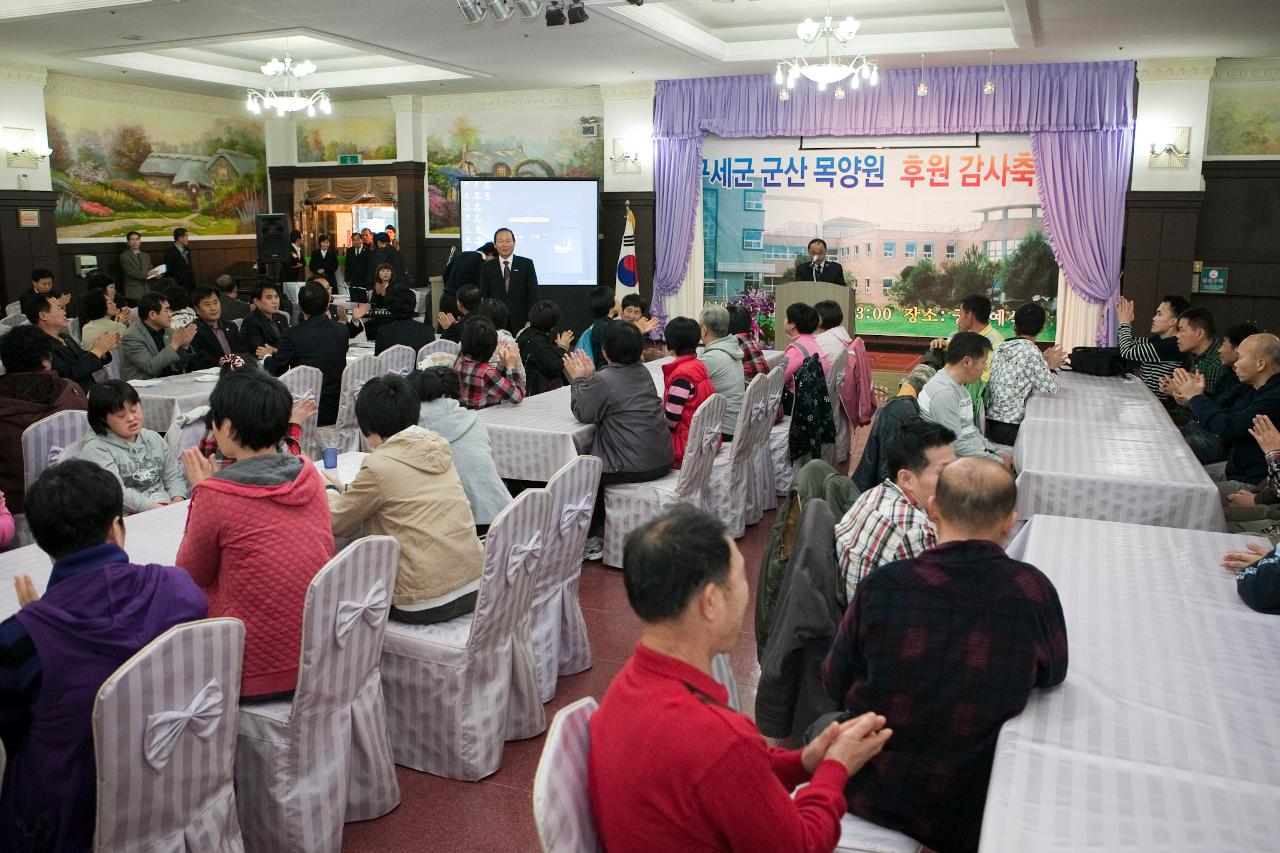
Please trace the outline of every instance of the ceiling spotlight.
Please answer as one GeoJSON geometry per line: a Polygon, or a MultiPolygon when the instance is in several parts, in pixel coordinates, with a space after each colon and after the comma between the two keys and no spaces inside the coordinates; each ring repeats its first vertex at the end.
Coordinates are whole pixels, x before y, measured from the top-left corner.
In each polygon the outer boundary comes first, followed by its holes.
{"type": "Polygon", "coordinates": [[[542,4],[541,0],[511,0],[512,3],[523,18],[535,18],[542,10],[542,4]]]}
{"type": "Polygon", "coordinates": [[[569,24],[578,24],[587,21],[589,16],[583,4],[582,0],[570,0],[570,4],[567,13],[568,20],[569,24]]]}
{"type": "Polygon", "coordinates": [[[507,0],[484,0],[489,11],[495,20],[500,22],[509,20],[514,13],[514,10],[507,0]]]}
{"type": "Polygon", "coordinates": [[[566,15],[561,0],[548,0],[545,16],[545,21],[547,26],[558,26],[566,23],[566,15]]]}
{"type": "Polygon", "coordinates": [[[458,6],[464,17],[468,23],[478,23],[482,21],[486,14],[486,10],[478,0],[457,0],[458,6]]]}

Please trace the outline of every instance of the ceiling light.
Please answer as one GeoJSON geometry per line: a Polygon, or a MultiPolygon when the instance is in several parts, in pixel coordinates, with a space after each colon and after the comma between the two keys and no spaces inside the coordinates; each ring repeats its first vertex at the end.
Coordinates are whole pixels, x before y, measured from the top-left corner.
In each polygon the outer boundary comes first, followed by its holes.
{"type": "Polygon", "coordinates": [[[921,53],[921,64],[920,79],[917,86],[916,91],[917,96],[924,97],[929,94],[929,88],[924,78],[925,71],[924,66],[925,55],[921,53]]]}
{"type": "Polygon", "coordinates": [[[485,0],[486,5],[495,20],[502,22],[510,19],[514,13],[514,10],[507,0],[485,0]]]}
{"type": "MultiPolygon", "coordinates": [[[[846,61],[837,56],[841,49],[847,48],[860,29],[860,22],[850,16],[837,23],[828,13],[820,24],[809,17],[796,26],[796,36],[803,45],[793,59],[778,61],[775,72],[775,84],[790,89],[794,88],[796,80],[800,75],[815,83],[820,91],[824,91],[827,86],[840,83],[851,76],[859,75],[873,86],[879,81],[875,66],[861,53],[846,61]]],[[[848,92],[841,86],[836,89],[836,99],[843,99],[848,92]]],[[[849,86],[853,89],[859,88],[856,82],[849,86]]]]}
{"type": "Polygon", "coordinates": [[[299,80],[317,71],[316,65],[308,60],[295,64],[287,52],[283,61],[275,57],[259,68],[266,77],[280,80],[281,91],[265,86],[263,91],[251,89],[247,92],[246,109],[255,114],[261,114],[263,109],[274,110],[278,116],[305,110],[308,116],[315,116],[317,107],[327,115],[332,111],[328,93],[321,89],[308,94],[299,88],[299,80]]]}
{"type": "Polygon", "coordinates": [[[558,26],[566,23],[566,17],[561,0],[548,0],[545,16],[546,26],[558,26]]]}
{"type": "Polygon", "coordinates": [[[571,0],[567,15],[569,24],[578,24],[587,21],[589,17],[582,0],[571,0]]]}
{"type": "Polygon", "coordinates": [[[542,4],[541,0],[512,0],[513,5],[522,17],[527,18],[535,18],[542,10],[542,4]]]}
{"type": "Polygon", "coordinates": [[[983,88],[983,94],[987,96],[995,95],[996,89],[993,78],[993,51],[989,51],[989,63],[987,76],[983,88]]]}
{"type": "Polygon", "coordinates": [[[486,10],[478,0],[458,0],[458,6],[467,22],[472,24],[481,22],[485,16],[486,10]]]}

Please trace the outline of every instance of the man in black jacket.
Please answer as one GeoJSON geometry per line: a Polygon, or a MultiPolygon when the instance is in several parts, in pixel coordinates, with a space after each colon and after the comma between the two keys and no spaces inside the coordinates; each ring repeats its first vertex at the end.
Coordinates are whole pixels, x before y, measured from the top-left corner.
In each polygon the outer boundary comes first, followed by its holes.
{"type": "Polygon", "coordinates": [[[68,323],[65,311],[58,297],[50,293],[39,293],[31,291],[22,296],[21,307],[27,319],[53,339],[51,366],[60,376],[78,383],[86,394],[94,382],[93,374],[112,360],[111,350],[120,344],[121,336],[118,332],[103,332],[94,342],[90,350],[85,351],[66,330],[68,323]]]}
{"type": "Polygon", "coordinates": [[[371,255],[369,251],[364,245],[360,232],[353,232],[351,245],[347,249],[345,253],[344,280],[348,289],[352,286],[363,286],[367,272],[367,265],[371,255]]]}
{"type": "Polygon", "coordinates": [[[172,278],[190,294],[194,291],[196,284],[189,249],[189,235],[185,228],[179,227],[174,230],[173,235],[174,242],[166,252],[164,262],[166,266],[165,276],[172,278]]]}
{"type": "Polygon", "coordinates": [[[233,324],[222,321],[222,304],[217,289],[206,286],[196,288],[193,301],[197,316],[195,323],[196,333],[191,345],[195,354],[190,369],[197,370],[218,366],[224,356],[239,354],[247,358],[254,352],[242,339],[239,329],[233,324]]]}
{"type": "Polygon", "coordinates": [[[495,232],[493,241],[498,256],[484,263],[481,270],[480,289],[481,298],[497,298],[506,304],[508,311],[508,331],[519,332],[526,323],[529,309],[538,299],[538,283],[533,261],[528,258],[514,255],[516,241],[513,231],[507,228],[500,228],[495,232]]]}
{"type": "Polygon", "coordinates": [[[462,331],[467,320],[475,313],[481,301],[480,289],[477,285],[467,284],[461,287],[458,293],[455,307],[453,313],[447,313],[443,310],[437,315],[442,328],[442,339],[460,343],[462,331]]]}
{"type": "Polygon", "coordinates": [[[366,269],[365,282],[366,286],[372,287],[377,275],[377,270],[381,265],[386,264],[391,267],[393,275],[392,283],[405,286],[409,286],[410,282],[403,258],[399,251],[390,245],[388,235],[384,232],[378,232],[375,236],[376,248],[371,257],[366,269]]]}
{"type": "Polygon", "coordinates": [[[497,256],[497,251],[491,240],[474,251],[464,251],[455,256],[446,268],[444,275],[444,283],[440,305],[440,311],[454,313],[456,302],[456,295],[461,287],[467,284],[479,285],[482,267],[485,262],[497,256]]]}
{"type": "Polygon", "coordinates": [[[269,281],[264,281],[255,286],[252,299],[252,310],[241,326],[241,336],[247,348],[255,354],[257,358],[263,359],[277,350],[281,339],[289,327],[288,315],[280,309],[280,299],[278,285],[269,281]]]}
{"type": "Polygon", "coordinates": [[[810,260],[797,265],[795,278],[797,282],[821,281],[841,285],[846,285],[842,267],[838,262],[827,260],[827,246],[824,240],[820,238],[815,238],[808,243],[810,260]]]}
{"type": "Polygon", "coordinates": [[[434,330],[431,325],[415,319],[417,296],[410,288],[394,287],[388,290],[383,300],[391,321],[380,324],[376,333],[375,354],[379,354],[391,346],[400,345],[408,346],[416,352],[423,346],[435,340],[434,330]]]}
{"type": "Polygon", "coordinates": [[[299,292],[299,307],[302,313],[302,320],[282,336],[278,350],[268,357],[264,365],[274,376],[281,376],[292,367],[302,365],[315,367],[322,372],[322,387],[318,410],[318,425],[325,426],[336,422],[340,398],[342,374],[345,369],[349,338],[347,328],[326,316],[330,297],[323,285],[309,281],[299,292]]]}

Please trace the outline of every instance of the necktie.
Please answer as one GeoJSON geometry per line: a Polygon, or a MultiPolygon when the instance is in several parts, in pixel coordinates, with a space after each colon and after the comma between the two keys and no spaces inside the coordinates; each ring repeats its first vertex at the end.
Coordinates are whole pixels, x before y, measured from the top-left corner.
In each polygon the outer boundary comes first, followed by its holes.
{"type": "Polygon", "coordinates": [[[814,278],[815,282],[819,278],[822,273],[823,264],[819,263],[815,269],[814,278]]]}
{"type": "Polygon", "coordinates": [[[213,327],[213,331],[218,342],[225,356],[232,354],[229,342],[220,324],[213,327]]]}
{"type": "Polygon", "coordinates": [[[509,282],[510,272],[509,261],[505,260],[503,262],[503,277],[504,285],[509,282]]]}

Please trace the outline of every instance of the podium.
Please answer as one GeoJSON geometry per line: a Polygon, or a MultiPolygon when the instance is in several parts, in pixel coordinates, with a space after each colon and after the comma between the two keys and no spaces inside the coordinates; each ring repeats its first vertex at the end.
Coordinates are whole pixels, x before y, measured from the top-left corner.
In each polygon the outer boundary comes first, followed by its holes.
{"type": "Polygon", "coordinates": [[[775,334],[774,347],[779,350],[784,350],[792,340],[786,333],[784,327],[787,307],[796,303],[806,303],[814,306],[818,301],[829,300],[837,302],[844,312],[844,325],[851,335],[856,335],[854,317],[854,311],[856,307],[856,288],[819,281],[793,281],[778,285],[775,289],[775,334]]]}

